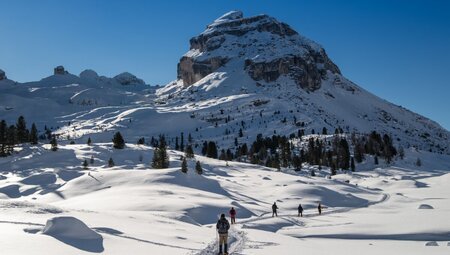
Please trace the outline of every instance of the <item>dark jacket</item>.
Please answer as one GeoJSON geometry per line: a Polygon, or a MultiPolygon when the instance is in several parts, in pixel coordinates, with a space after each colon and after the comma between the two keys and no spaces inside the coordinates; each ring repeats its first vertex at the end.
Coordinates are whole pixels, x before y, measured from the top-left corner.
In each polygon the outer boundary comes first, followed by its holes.
{"type": "Polygon", "coordinates": [[[229,211],[230,215],[230,216],[235,217],[236,215],[236,210],[234,209],[232,209],[229,211]]]}
{"type": "Polygon", "coordinates": [[[277,205],[275,204],[272,205],[272,210],[275,211],[278,209],[277,205]]]}
{"type": "Polygon", "coordinates": [[[227,219],[226,218],[222,218],[220,219],[219,219],[216,225],[216,228],[219,234],[228,234],[228,231],[230,227],[230,225],[227,219]]]}
{"type": "Polygon", "coordinates": [[[299,212],[303,212],[303,207],[300,205],[299,204],[298,210],[299,212]]]}

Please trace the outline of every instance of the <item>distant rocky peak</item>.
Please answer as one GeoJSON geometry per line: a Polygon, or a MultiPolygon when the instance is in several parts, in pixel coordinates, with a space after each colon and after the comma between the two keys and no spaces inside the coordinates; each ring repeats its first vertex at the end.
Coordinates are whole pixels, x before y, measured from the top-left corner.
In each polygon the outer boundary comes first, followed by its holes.
{"type": "Polygon", "coordinates": [[[7,79],[6,73],[1,69],[0,70],[0,80],[3,80],[7,79]]]}
{"type": "Polygon", "coordinates": [[[122,85],[145,85],[145,82],[134,75],[128,72],[124,72],[114,77],[114,79],[122,85]]]}

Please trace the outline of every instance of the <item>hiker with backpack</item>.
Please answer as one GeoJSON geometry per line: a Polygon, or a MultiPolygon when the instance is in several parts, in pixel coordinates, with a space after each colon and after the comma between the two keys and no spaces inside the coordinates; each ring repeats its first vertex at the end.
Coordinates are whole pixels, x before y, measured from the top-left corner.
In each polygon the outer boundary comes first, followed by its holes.
{"type": "Polygon", "coordinates": [[[236,224],[236,210],[234,208],[233,206],[229,212],[231,220],[231,224],[236,224]]]}
{"type": "Polygon", "coordinates": [[[227,255],[228,253],[228,242],[227,244],[228,236],[228,231],[230,227],[230,225],[228,221],[225,217],[225,214],[221,214],[221,216],[216,225],[216,228],[219,235],[219,254],[227,255]],[[222,246],[223,248],[223,252],[225,253],[222,253],[222,246]]]}
{"type": "Polygon", "coordinates": [[[299,218],[300,216],[303,217],[303,208],[301,204],[299,204],[298,209],[298,214],[299,218]]]}
{"type": "Polygon", "coordinates": [[[273,214],[272,212],[272,216],[273,218],[275,214],[276,218],[278,215],[277,214],[277,210],[278,208],[275,201],[274,204],[272,206],[272,210],[273,214]]]}

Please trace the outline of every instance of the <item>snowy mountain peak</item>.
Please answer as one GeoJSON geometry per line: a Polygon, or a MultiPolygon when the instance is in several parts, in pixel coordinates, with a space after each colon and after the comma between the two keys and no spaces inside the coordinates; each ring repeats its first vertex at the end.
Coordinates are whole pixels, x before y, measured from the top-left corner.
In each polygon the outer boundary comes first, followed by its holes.
{"type": "Polygon", "coordinates": [[[288,25],[267,15],[260,15],[244,18],[242,12],[232,11],[215,20],[212,24],[208,25],[205,31],[190,40],[190,50],[180,60],[178,67],[178,78],[182,80],[185,87],[192,85],[212,73],[222,68],[232,69],[236,71],[245,70],[254,81],[262,81],[271,82],[275,81],[281,76],[290,76],[300,88],[310,91],[320,88],[322,79],[326,79],[327,72],[340,74],[338,67],[330,60],[321,46],[314,42],[300,35],[288,25]]]}
{"type": "Polygon", "coordinates": [[[231,11],[223,15],[214,21],[215,24],[217,24],[228,21],[235,20],[243,18],[243,14],[242,11],[231,11]]]}

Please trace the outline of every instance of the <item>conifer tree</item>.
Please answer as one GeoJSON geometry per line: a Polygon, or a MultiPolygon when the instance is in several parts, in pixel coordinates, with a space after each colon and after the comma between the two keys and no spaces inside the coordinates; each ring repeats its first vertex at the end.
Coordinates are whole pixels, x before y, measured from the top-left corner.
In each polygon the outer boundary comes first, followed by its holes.
{"type": "Polygon", "coordinates": [[[30,136],[29,140],[32,145],[34,145],[38,144],[38,133],[35,123],[33,123],[31,129],[30,136]]]}
{"type": "Polygon", "coordinates": [[[117,149],[123,149],[125,146],[125,142],[120,132],[116,132],[114,136],[112,142],[113,140],[113,147],[117,149]]]}
{"type": "Polygon", "coordinates": [[[158,169],[168,168],[169,166],[169,158],[167,152],[167,147],[165,139],[165,136],[161,135],[159,139],[158,147],[154,149],[154,155],[152,161],[152,167],[158,169]]]}
{"type": "Polygon", "coordinates": [[[185,133],[181,132],[181,139],[180,146],[180,150],[183,151],[185,150],[184,139],[184,134],[185,133]]]}
{"type": "Polygon", "coordinates": [[[57,140],[55,135],[53,135],[50,142],[51,146],[51,150],[53,151],[57,151],[58,149],[58,147],[57,140]]]}
{"type": "Polygon", "coordinates": [[[114,161],[113,160],[111,156],[108,161],[108,166],[110,167],[114,167],[115,165],[114,161]]]}
{"type": "Polygon", "coordinates": [[[183,173],[187,173],[188,171],[187,163],[186,158],[187,157],[183,157],[183,159],[181,165],[181,170],[183,173]]]}
{"type": "Polygon", "coordinates": [[[89,137],[87,141],[87,145],[90,146],[91,146],[92,142],[91,138],[89,137]]]}
{"type": "Polygon", "coordinates": [[[5,120],[1,120],[0,123],[0,157],[4,157],[7,156],[7,124],[5,120]]]}
{"type": "Polygon", "coordinates": [[[29,132],[26,127],[26,125],[25,118],[22,116],[21,115],[18,119],[16,124],[17,140],[18,143],[24,143],[29,141],[29,132]]]}
{"type": "Polygon", "coordinates": [[[186,146],[185,155],[186,158],[194,158],[194,152],[191,144],[190,144],[186,146]]]}
{"type": "Polygon", "coordinates": [[[196,164],[195,168],[196,172],[196,173],[201,175],[203,172],[202,165],[201,167],[200,161],[197,161],[196,164]]]}
{"type": "Polygon", "coordinates": [[[416,162],[416,166],[421,167],[422,165],[421,159],[419,158],[417,158],[416,162]]]}
{"type": "Polygon", "coordinates": [[[374,157],[374,164],[377,165],[379,164],[378,156],[376,154],[374,157]]]}
{"type": "Polygon", "coordinates": [[[207,147],[206,156],[212,158],[217,158],[218,156],[217,147],[215,143],[216,142],[210,141],[209,141],[207,145],[207,147]]]}
{"type": "Polygon", "coordinates": [[[84,170],[87,170],[88,168],[88,163],[86,159],[85,159],[82,165],[84,170]]]}
{"type": "Polygon", "coordinates": [[[180,150],[179,142],[178,139],[179,141],[178,135],[175,140],[175,150],[180,150]]]}

